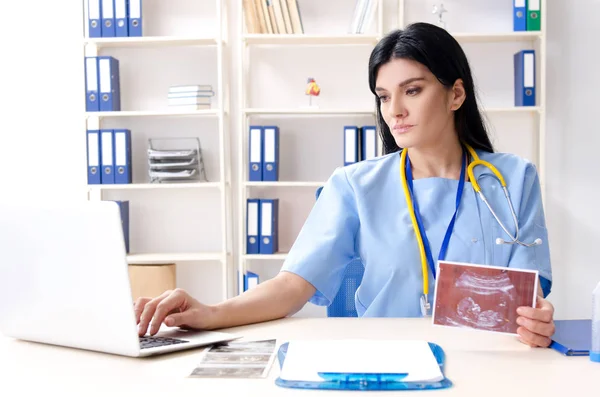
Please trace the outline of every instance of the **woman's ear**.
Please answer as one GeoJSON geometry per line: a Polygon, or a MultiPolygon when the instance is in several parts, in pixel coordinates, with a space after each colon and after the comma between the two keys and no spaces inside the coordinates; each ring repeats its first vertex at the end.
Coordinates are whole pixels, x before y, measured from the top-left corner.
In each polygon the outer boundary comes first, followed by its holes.
{"type": "Polygon", "coordinates": [[[461,79],[457,79],[454,84],[451,90],[451,95],[450,110],[455,111],[459,109],[462,105],[466,98],[466,95],[464,87],[463,80],[461,79]]]}

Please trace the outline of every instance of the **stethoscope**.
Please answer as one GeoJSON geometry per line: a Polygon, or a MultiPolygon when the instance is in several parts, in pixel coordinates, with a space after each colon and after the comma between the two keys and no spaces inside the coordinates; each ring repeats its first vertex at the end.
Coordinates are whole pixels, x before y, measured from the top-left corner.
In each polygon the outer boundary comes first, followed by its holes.
{"type": "MultiPolygon", "coordinates": [[[[525,243],[519,240],[520,231],[516,214],[504,178],[494,165],[479,158],[477,154],[471,146],[464,144],[472,159],[467,167],[468,156],[464,153],[456,199],[455,211],[446,231],[439,255],[437,260],[443,260],[445,256],[456,218],[464,187],[466,171],[474,190],[485,204],[501,228],[509,237],[508,241],[501,238],[496,238],[496,244],[516,244],[526,247],[531,247],[542,244],[542,240],[538,238],[531,243],[525,243]],[[474,176],[473,169],[479,165],[487,167],[500,182],[512,216],[515,228],[515,236],[510,233],[491,206],[474,176]]],[[[428,316],[431,310],[431,305],[428,299],[429,288],[428,273],[428,264],[435,279],[435,267],[430,247],[421,219],[417,204],[413,194],[413,182],[411,166],[408,157],[407,150],[401,150],[400,171],[403,188],[411,220],[419,247],[423,277],[423,294],[420,301],[421,309],[423,316],[428,316]]]]}

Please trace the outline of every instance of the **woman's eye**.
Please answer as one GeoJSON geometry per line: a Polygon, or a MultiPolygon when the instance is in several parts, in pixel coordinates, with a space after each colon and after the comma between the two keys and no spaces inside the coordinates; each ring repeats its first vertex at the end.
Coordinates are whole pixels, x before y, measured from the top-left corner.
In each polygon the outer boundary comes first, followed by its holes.
{"type": "Polygon", "coordinates": [[[379,100],[382,102],[386,102],[388,99],[388,97],[386,96],[379,96],[379,100]]]}
{"type": "Polygon", "coordinates": [[[406,91],[406,95],[413,96],[417,94],[421,91],[420,88],[411,88],[406,91]]]}

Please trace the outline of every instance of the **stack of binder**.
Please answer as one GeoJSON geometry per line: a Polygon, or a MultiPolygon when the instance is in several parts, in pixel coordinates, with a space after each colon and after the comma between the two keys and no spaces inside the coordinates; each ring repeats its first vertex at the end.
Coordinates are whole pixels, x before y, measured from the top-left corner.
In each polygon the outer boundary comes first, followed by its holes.
{"type": "Polygon", "coordinates": [[[247,245],[246,250],[247,254],[274,254],[278,252],[278,227],[279,199],[247,199],[247,245]]]}
{"type": "Polygon", "coordinates": [[[150,183],[173,182],[190,182],[207,181],[201,152],[200,142],[198,138],[157,138],[149,140],[148,157],[150,183]]]}
{"type": "Polygon", "coordinates": [[[168,95],[168,105],[182,111],[206,109],[211,109],[212,98],[215,94],[211,85],[189,85],[185,86],[174,86],[170,87],[168,95]]]}
{"type": "Polygon", "coordinates": [[[127,129],[115,129],[113,130],[104,129],[100,130],[87,130],[87,166],[88,184],[128,184],[132,183],[132,162],[131,139],[131,131],[127,129]]]}
{"type": "Polygon", "coordinates": [[[120,84],[119,60],[110,56],[100,56],[96,57],[85,57],[85,79],[86,101],[86,112],[103,111],[121,111],[120,84]]]}
{"type": "Polygon", "coordinates": [[[541,31],[541,0],[513,0],[513,31],[541,31]]]}
{"type": "Polygon", "coordinates": [[[344,166],[356,163],[360,161],[371,159],[378,156],[378,141],[376,129],[376,126],[364,126],[360,127],[356,126],[344,126],[344,166]]]}
{"type": "Polygon", "coordinates": [[[142,0],[87,0],[88,34],[90,38],[111,37],[138,37],[142,36],[142,0]]]}
{"type": "Polygon", "coordinates": [[[249,181],[266,181],[273,182],[279,180],[279,154],[280,150],[279,145],[279,126],[256,126],[250,126],[249,135],[249,181]]]}

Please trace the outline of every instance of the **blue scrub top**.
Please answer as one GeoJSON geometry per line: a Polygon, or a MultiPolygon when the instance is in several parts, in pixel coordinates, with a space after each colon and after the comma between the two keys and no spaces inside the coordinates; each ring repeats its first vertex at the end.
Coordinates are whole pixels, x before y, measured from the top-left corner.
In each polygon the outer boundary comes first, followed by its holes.
{"type": "MultiPolygon", "coordinates": [[[[365,268],[362,282],[355,295],[356,310],[359,316],[372,317],[422,317],[419,300],[423,292],[422,270],[419,250],[400,179],[400,153],[394,153],[337,169],[327,182],[289,253],[281,269],[301,276],[318,290],[310,300],[314,304],[327,306],[332,302],[340,287],[347,264],[359,256],[365,268]]],[[[528,248],[518,245],[499,245],[494,241],[499,237],[510,240],[473,188],[470,182],[466,183],[445,260],[451,261],[538,270],[543,286],[549,289],[552,279],[548,239],[537,171],[532,163],[512,154],[476,151],[480,158],[495,165],[505,179],[520,227],[520,240],[529,243],[540,237],[543,244],[528,248]]],[[[448,225],[454,213],[458,180],[432,177],[414,180],[413,189],[433,255],[436,261],[448,225]]],[[[509,231],[514,235],[514,223],[501,186],[495,177],[486,167],[476,166],[473,173],[490,204],[509,231]]],[[[429,300],[433,301],[435,281],[430,272],[429,281],[429,300]]]]}

